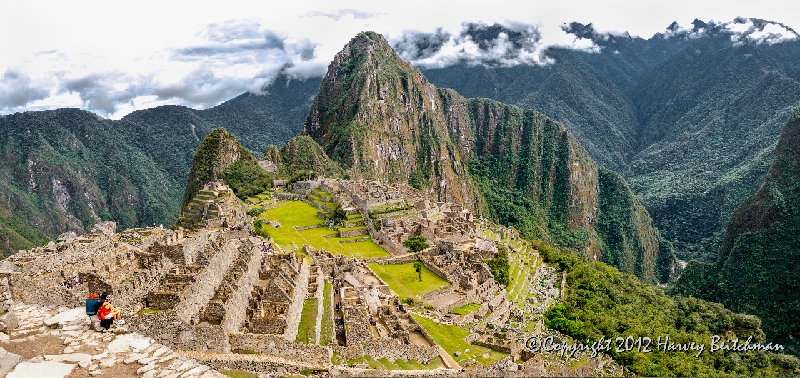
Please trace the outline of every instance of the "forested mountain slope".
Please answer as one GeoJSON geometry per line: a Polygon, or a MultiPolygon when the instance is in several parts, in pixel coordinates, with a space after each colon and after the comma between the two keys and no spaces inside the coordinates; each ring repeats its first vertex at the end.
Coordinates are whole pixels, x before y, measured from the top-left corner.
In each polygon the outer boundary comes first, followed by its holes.
{"type": "Polygon", "coordinates": [[[84,232],[100,219],[116,221],[121,229],[152,224],[172,224],[178,216],[194,153],[203,138],[217,127],[225,127],[242,137],[242,144],[259,156],[271,145],[281,145],[300,131],[311,100],[318,87],[319,79],[292,80],[280,75],[261,95],[245,94],[211,109],[195,110],[178,106],[165,106],[133,112],[119,121],[106,120],[90,112],[73,109],[18,113],[0,117],[0,150],[4,159],[0,171],[0,255],[6,256],[18,250],[41,244],[65,231],[84,232]]]}
{"type": "MultiPolygon", "coordinates": [[[[597,162],[622,174],[650,212],[655,222],[682,258],[711,258],[719,244],[724,226],[734,208],[757,189],[766,172],[780,130],[791,108],[800,101],[800,39],[771,43],[732,38],[733,34],[721,25],[695,21],[694,30],[678,32],[670,30],[647,39],[597,33],[590,25],[572,24],[567,30],[577,36],[593,39],[600,52],[586,52],[552,47],[544,53],[555,62],[548,65],[522,65],[511,67],[461,64],[444,68],[423,69],[424,74],[436,86],[452,88],[467,97],[484,97],[537,110],[566,126],[597,162]]],[[[769,23],[756,19],[756,26],[769,23]]]]}

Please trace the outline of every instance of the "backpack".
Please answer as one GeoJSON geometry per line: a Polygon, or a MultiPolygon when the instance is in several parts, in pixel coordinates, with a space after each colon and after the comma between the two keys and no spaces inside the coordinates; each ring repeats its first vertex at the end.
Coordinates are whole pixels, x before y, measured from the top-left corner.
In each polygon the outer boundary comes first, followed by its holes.
{"type": "Polygon", "coordinates": [[[104,302],[104,300],[98,299],[87,299],[86,302],[86,312],[87,316],[91,316],[96,315],[97,312],[104,302]]]}

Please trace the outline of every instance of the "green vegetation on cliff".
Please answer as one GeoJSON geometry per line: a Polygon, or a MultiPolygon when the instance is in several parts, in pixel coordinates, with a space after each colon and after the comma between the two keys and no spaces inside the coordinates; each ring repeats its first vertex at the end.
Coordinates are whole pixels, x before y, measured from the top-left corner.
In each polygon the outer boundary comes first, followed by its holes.
{"type": "Polygon", "coordinates": [[[223,128],[217,128],[205,137],[198,149],[193,160],[184,196],[184,206],[189,203],[196,193],[203,188],[204,183],[212,181],[224,180],[241,200],[262,192],[271,186],[271,175],[257,165],[255,157],[238,142],[235,137],[223,128]]]}
{"type": "Polygon", "coordinates": [[[712,259],[721,242],[726,224],[736,206],[757,191],[767,172],[779,133],[790,111],[800,101],[800,39],[771,44],[732,39],[729,30],[697,22],[703,29],[691,37],[680,33],[669,36],[657,34],[649,39],[598,33],[589,25],[569,25],[588,32],[580,37],[591,38],[600,51],[587,52],[561,48],[549,48],[543,53],[554,62],[547,65],[520,65],[511,67],[463,64],[422,70],[430,82],[441,88],[452,88],[465,97],[484,97],[538,111],[563,124],[599,164],[622,174],[649,213],[664,238],[675,245],[676,254],[683,259],[695,258],[712,259]]]}
{"type": "Polygon", "coordinates": [[[763,320],[763,328],[770,337],[800,336],[800,253],[797,248],[800,244],[800,107],[796,107],[782,131],[771,167],[765,181],[757,193],[747,199],[736,209],[727,227],[724,239],[715,262],[706,264],[692,261],[675,287],[676,292],[721,302],[734,310],[757,315],[763,320]]]}
{"type": "Polygon", "coordinates": [[[467,165],[476,188],[483,198],[484,211],[493,220],[519,229],[525,237],[545,240],[580,251],[588,258],[605,261],[650,283],[669,281],[675,259],[671,245],[660,236],[647,212],[619,174],[597,165],[580,145],[562,125],[533,110],[527,110],[485,99],[463,100],[445,90],[442,96],[448,98],[446,110],[455,124],[468,123],[474,145],[467,165]],[[466,109],[466,115],[458,116],[460,109],[466,109]]]}
{"type": "Polygon", "coordinates": [[[304,174],[308,175],[321,176],[332,178],[343,177],[345,173],[336,162],[332,161],[318,143],[308,136],[304,135],[300,135],[293,138],[286,142],[284,146],[279,149],[274,146],[270,146],[267,150],[263,158],[273,164],[277,169],[278,177],[286,179],[292,179],[304,174]]]}
{"type": "Polygon", "coordinates": [[[607,352],[618,362],[637,374],[644,376],[782,376],[800,374],[800,361],[793,356],[759,351],[740,352],[719,350],[711,352],[712,336],[717,335],[726,340],[740,339],[740,344],[752,336],[751,343],[766,341],[764,333],[760,328],[760,320],[754,316],[735,313],[718,304],[689,297],[669,296],[656,288],[642,283],[632,275],[625,274],[601,262],[590,263],[571,253],[540,245],[540,252],[547,262],[566,272],[566,298],[548,311],[545,315],[547,325],[590,345],[603,337],[611,340],[611,350],[607,352]],[[659,337],[663,343],[668,336],[670,343],[704,345],[705,350],[698,354],[698,350],[668,351],[658,347],[659,337]],[[652,343],[633,344],[633,349],[627,350],[617,337],[626,338],[631,335],[634,339],[649,337],[652,343]],[[646,353],[643,348],[647,346],[651,351],[646,353]]]}

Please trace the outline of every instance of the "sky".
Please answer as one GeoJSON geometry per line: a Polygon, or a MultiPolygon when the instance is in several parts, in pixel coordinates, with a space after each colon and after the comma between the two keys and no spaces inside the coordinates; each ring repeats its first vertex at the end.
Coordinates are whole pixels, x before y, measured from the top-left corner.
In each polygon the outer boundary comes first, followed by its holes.
{"type": "MultiPolygon", "coordinates": [[[[418,1],[235,1],[217,2],[193,1],[67,1],[3,0],[0,4],[0,114],[71,107],[92,111],[106,118],[118,119],[133,111],[164,105],[183,105],[198,109],[209,108],[247,91],[257,93],[281,71],[299,77],[322,76],[332,58],[357,32],[371,30],[383,34],[404,58],[421,67],[443,67],[463,60],[478,62],[489,58],[504,65],[552,63],[541,55],[543,48],[556,45],[591,51],[599,48],[590,41],[565,32],[562,27],[570,22],[591,23],[597,31],[648,38],[675,22],[690,29],[693,20],[730,22],[738,17],[767,19],[800,31],[800,6],[788,1],[621,0],[617,1],[418,1]],[[504,33],[487,47],[475,40],[479,32],[496,23],[504,27],[504,33]],[[437,48],[428,52],[416,49],[420,37],[437,48]]],[[[754,32],[771,43],[798,37],[783,27],[770,24],[770,28],[754,32]]],[[[731,31],[752,29],[752,23],[731,23],[731,31]]]]}

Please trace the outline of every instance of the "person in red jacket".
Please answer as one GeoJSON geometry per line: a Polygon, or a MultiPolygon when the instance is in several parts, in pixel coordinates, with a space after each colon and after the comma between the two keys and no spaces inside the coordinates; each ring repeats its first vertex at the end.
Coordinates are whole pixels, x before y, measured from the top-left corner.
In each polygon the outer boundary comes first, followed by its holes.
{"type": "Polygon", "coordinates": [[[97,312],[98,319],[100,319],[100,324],[104,329],[109,330],[111,323],[117,323],[122,324],[122,321],[120,319],[120,310],[116,308],[111,304],[113,297],[109,295],[105,299],[105,300],[97,312]]]}

